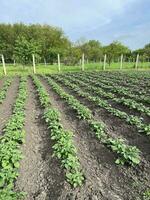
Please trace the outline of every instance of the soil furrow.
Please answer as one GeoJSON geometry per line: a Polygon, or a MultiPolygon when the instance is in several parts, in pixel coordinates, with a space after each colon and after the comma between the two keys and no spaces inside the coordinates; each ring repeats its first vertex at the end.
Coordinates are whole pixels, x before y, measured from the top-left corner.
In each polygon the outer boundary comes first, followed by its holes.
{"type": "Polygon", "coordinates": [[[137,128],[133,126],[128,124],[124,121],[115,116],[110,114],[109,112],[102,108],[101,108],[92,102],[90,102],[86,99],[81,97],[74,92],[63,84],[61,83],[58,84],[68,93],[72,95],[76,98],[82,103],[88,107],[89,109],[93,111],[93,115],[95,116],[95,119],[103,121],[106,125],[110,133],[112,132],[114,134],[119,137],[122,136],[122,137],[127,139],[129,144],[137,146],[142,152],[145,159],[149,162],[150,162],[150,150],[149,146],[150,142],[150,137],[148,136],[143,135],[139,133],[138,132],[137,128]]]}
{"type": "Polygon", "coordinates": [[[22,159],[21,164],[19,171],[19,176],[16,183],[16,190],[23,191],[27,193],[25,200],[56,200],[61,193],[64,187],[64,173],[61,168],[58,160],[52,156],[53,152],[52,147],[53,143],[50,139],[50,132],[42,118],[43,112],[39,105],[39,101],[37,99],[37,95],[32,81],[28,78],[28,98],[26,106],[26,116],[25,127],[24,127],[26,134],[25,142],[22,147],[22,150],[24,158],[22,159]]]}
{"type": "Polygon", "coordinates": [[[5,80],[5,78],[0,77],[0,89],[1,89],[5,80]]]}
{"type": "MultiPolygon", "coordinates": [[[[127,113],[128,114],[140,117],[141,118],[142,118],[144,123],[149,124],[150,122],[150,117],[148,116],[143,112],[138,111],[137,109],[133,109],[128,106],[123,104],[124,103],[119,103],[113,100],[114,99],[107,98],[98,94],[98,96],[95,92],[87,90],[88,89],[84,86],[82,86],[74,81],[72,82],[76,84],[82,89],[82,90],[86,92],[86,91],[93,96],[97,96],[101,98],[99,99],[105,100],[114,108],[127,113]]],[[[96,87],[95,84],[92,86],[96,87]]],[[[82,82],[86,83],[85,81],[82,82]]],[[[105,89],[104,90],[106,93],[105,89]]],[[[129,99],[131,100],[130,97],[129,99]]],[[[98,86],[97,88],[99,88],[98,86]]]]}
{"type": "MultiPolygon", "coordinates": [[[[141,117],[145,119],[146,123],[149,123],[150,121],[150,117],[149,117],[143,112],[136,110],[138,109],[133,109],[128,106],[121,103],[119,103],[115,101],[111,98],[107,98],[103,96],[99,95],[101,98],[107,100],[109,104],[110,103],[114,108],[117,108],[123,111],[124,110],[130,114],[136,115],[141,117]]],[[[96,84],[96,83],[89,82],[90,83],[92,83],[90,84],[98,89],[99,88],[103,90],[105,92],[106,92],[109,90],[105,88],[101,88],[101,86],[96,84]]],[[[116,99],[118,96],[118,94],[112,91],[111,93],[115,96],[116,99]]],[[[79,78],[78,80],[82,80],[81,81],[88,84],[89,83],[86,81],[79,78]]],[[[125,99],[130,99],[132,102],[133,98],[128,97],[125,99]]],[[[81,85],[80,87],[86,90],[86,87],[85,87],[81,85]]],[[[135,100],[134,100],[137,104],[139,102],[135,100]]],[[[92,91],[90,92],[94,94],[94,92],[92,91]]],[[[75,83],[74,80],[73,82],[75,83]]],[[[148,105],[147,107],[149,107],[148,105]]]]}
{"type": "MultiPolygon", "coordinates": [[[[147,88],[147,84],[145,81],[145,85],[141,85],[141,80],[139,83],[137,87],[137,84],[127,84],[125,80],[116,80],[116,76],[115,79],[110,78],[106,76],[104,78],[102,75],[102,80],[109,81],[111,81],[108,83],[110,84],[110,82],[113,83],[111,85],[112,87],[113,85],[116,86],[122,86],[128,89],[132,92],[136,94],[137,94],[138,91],[139,93],[139,89],[142,90],[143,90],[144,87],[144,90],[149,89],[147,88]]],[[[95,78],[98,76],[95,76],[94,73],[92,76],[95,78]]]]}
{"type": "MultiPolygon", "coordinates": [[[[108,88],[103,87],[100,85],[96,87],[99,87],[105,91],[108,92],[106,91],[113,93],[114,93],[117,98],[126,97],[128,100],[128,98],[131,99],[135,100],[136,102],[140,102],[144,105],[148,107],[149,105],[150,104],[145,102],[141,99],[140,101],[138,98],[138,100],[134,97],[130,97],[130,95],[128,96],[129,95],[125,95],[119,92],[115,92],[108,88]]],[[[100,80],[97,76],[96,77],[94,75],[93,79],[94,77],[96,78],[97,77],[97,79],[100,83],[101,82],[101,78],[100,80]]],[[[106,83],[102,83],[106,86],[108,86],[108,84],[106,83]]],[[[90,77],[90,78],[93,76],[89,76],[88,74],[87,78],[90,77]]],[[[93,87],[95,84],[93,86],[93,83],[91,83],[93,87]]],[[[141,96],[142,98],[142,95],[138,95],[141,96]]],[[[137,96],[137,93],[136,94],[137,96]]]]}
{"type": "Polygon", "coordinates": [[[132,188],[136,179],[141,180],[141,182],[146,182],[142,176],[140,179],[140,172],[138,176],[135,173],[133,168],[123,167],[119,167],[114,163],[115,157],[112,152],[111,152],[97,140],[90,130],[88,125],[85,121],[77,119],[76,115],[73,111],[51,88],[47,83],[48,82],[41,77],[41,81],[47,90],[50,96],[53,107],[57,108],[61,113],[61,117],[62,123],[65,128],[74,132],[75,134],[74,138],[78,151],[78,155],[86,178],[85,183],[81,188],[75,190],[71,190],[69,186],[63,192],[59,199],[62,200],[70,200],[68,199],[77,200],[83,199],[88,200],[97,200],[99,199],[104,200],[108,199],[121,200],[133,200],[135,195],[141,195],[141,191],[140,193],[139,190],[143,189],[138,187],[132,188]]]}
{"type": "Polygon", "coordinates": [[[0,123],[1,121],[0,126],[0,136],[2,133],[2,131],[5,125],[9,118],[9,117],[12,113],[12,107],[15,102],[15,100],[16,98],[19,85],[19,78],[17,77],[15,78],[14,78],[9,88],[8,89],[6,96],[6,97],[3,102],[4,103],[0,104],[0,123]]]}

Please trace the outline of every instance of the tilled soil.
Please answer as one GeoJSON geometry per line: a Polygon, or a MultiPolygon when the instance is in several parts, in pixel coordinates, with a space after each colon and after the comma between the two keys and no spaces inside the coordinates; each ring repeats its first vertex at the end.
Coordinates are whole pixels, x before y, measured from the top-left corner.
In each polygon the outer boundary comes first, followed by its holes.
{"type": "Polygon", "coordinates": [[[0,89],[1,89],[5,80],[6,79],[1,77],[0,80],[0,89]]]}
{"type": "MultiPolygon", "coordinates": [[[[137,91],[139,91],[144,89],[145,91],[149,91],[148,84],[147,85],[148,81],[140,79],[138,83],[139,84],[132,83],[128,83],[128,79],[126,80],[119,80],[117,81],[116,79],[114,84],[118,86],[118,85],[121,86],[125,87],[126,88],[131,89],[131,91],[135,94],[137,94],[136,90],[137,91]]],[[[111,78],[107,78],[105,79],[109,81],[109,80],[113,81],[112,80],[111,78]]]]}
{"type": "Polygon", "coordinates": [[[25,200],[54,200],[58,198],[62,191],[64,187],[64,173],[60,166],[59,162],[56,158],[52,157],[53,151],[52,149],[53,143],[50,139],[50,133],[45,123],[42,118],[43,110],[39,106],[40,104],[37,99],[36,89],[35,89],[31,79],[28,79],[28,97],[26,107],[26,119],[24,128],[26,133],[25,142],[22,146],[22,150],[24,158],[22,159],[20,168],[19,172],[19,176],[16,183],[16,190],[23,191],[27,193],[25,200]]]}
{"type": "MultiPolygon", "coordinates": [[[[117,137],[120,137],[125,138],[130,145],[134,145],[138,147],[141,151],[142,153],[144,158],[149,162],[150,162],[150,150],[149,146],[150,142],[150,137],[143,134],[140,134],[135,126],[127,124],[127,122],[111,114],[106,110],[102,108],[101,108],[94,103],[89,101],[73,92],[67,87],[62,84],[59,83],[60,87],[61,85],[65,91],[74,96],[92,111],[94,116],[95,116],[95,119],[103,121],[106,125],[110,133],[112,132],[113,135],[117,137]]],[[[126,110],[123,111],[126,112],[126,110]]]]}
{"type": "MultiPolygon", "coordinates": [[[[27,192],[27,194],[24,200],[142,200],[143,192],[150,187],[150,150],[149,146],[150,142],[150,138],[146,136],[139,134],[134,126],[127,125],[124,121],[115,117],[103,109],[99,108],[95,105],[77,95],[69,89],[61,84],[66,91],[74,96],[93,111],[93,114],[96,120],[100,120],[105,123],[110,134],[117,137],[125,138],[129,144],[136,145],[141,151],[142,161],[140,165],[134,168],[127,166],[117,166],[114,161],[118,156],[101,143],[90,130],[89,126],[86,121],[78,119],[76,114],[51,88],[43,78],[40,79],[48,93],[52,103],[52,107],[58,109],[61,115],[61,123],[65,130],[71,130],[74,134],[74,143],[77,149],[77,152],[85,178],[84,184],[80,187],[74,189],[67,183],[65,175],[65,170],[61,167],[61,163],[57,158],[53,157],[53,151],[52,147],[54,143],[50,138],[50,131],[42,118],[44,110],[41,108],[35,88],[31,79],[28,78],[27,86],[28,88],[28,96],[26,104],[26,119],[24,128],[26,133],[25,142],[21,148],[24,158],[21,160],[19,172],[19,176],[15,184],[15,190],[27,192]]],[[[0,106],[0,135],[9,118],[12,113],[12,107],[15,102],[19,84],[19,77],[15,77],[7,92],[6,98],[0,106]]],[[[4,80],[0,80],[0,89],[2,86],[4,80]]]]}
{"type": "MultiPolygon", "coordinates": [[[[121,110],[119,111],[123,111],[127,113],[128,114],[140,117],[141,119],[142,117],[142,119],[145,124],[149,124],[150,122],[150,117],[146,115],[146,114],[135,109],[132,109],[125,105],[120,103],[115,102],[113,99],[108,98],[100,96],[93,92],[89,92],[90,94],[90,95],[94,96],[98,96],[101,98],[99,99],[107,100],[107,101],[112,107],[121,110]]],[[[82,91],[86,91],[86,88],[82,86],[79,87],[82,89],[84,90],[82,91]]],[[[102,89],[106,92],[108,90],[104,89],[102,89]]],[[[99,86],[95,86],[94,84],[95,87],[100,88],[99,86]]],[[[117,97],[119,97],[116,94],[114,95],[117,97]]],[[[132,99],[128,97],[127,99],[131,99],[132,101],[132,99]]]]}
{"type": "MultiPolygon", "coordinates": [[[[132,98],[127,95],[121,94],[122,93],[113,92],[108,88],[109,89],[103,88],[101,89],[106,90],[104,91],[108,92],[106,91],[114,93],[116,97],[120,98],[123,97],[127,98],[128,100],[128,98],[131,99],[132,99],[138,102],[143,104],[144,105],[148,107],[149,105],[150,107],[150,104],[143,101],[142,100],[140,101],[134,98],[132,98]]],[[[133,94],[138,95],[137,93],[138,92],[134,91],[136,92],[132,91],[133,94]]],[[[143,96],[146,96],[148,97],[150,95],[147,94],[143,96]]],[[[119,85],[122,86],[121,82],[119,85]]],[[[143,88],[145,86],[142,86],[142,90],[143,88]]],[[[140,90],[139,86],[138,89],[140,90]]],[[[145,88],[144,88],[145,90],[147,89],[145,88]]],[[[147,92],[149,91],[148,89],[147,92]]],[[[140,96],[141,96],[143,95],[139,95],[140,96]]],[[[106,83],[105,85],[107,85],[106,83]]],[[[114,86],[115,88],[115,85],[114,86]]]]}
{"type": "Polygon", "coordinates": [[[137,198],[141,199],[142,194],[145,189],[149,186],[150,182],[150,165],[144,160],[139,167],[134,168],[127,166],[118,166],[114,163],[117,156],[109,150],[96,139],[92,132],[90,132],[88,124],[85,122],[76,118],[76,115],[72,109],[62,100],[60,98],[57,94],[52,91],[48,85],[46,81],[41,78],[42,82],[49,93],[53,107],[57,108],[61,113],[61,121],[65,129],[70,130],[74,132],[74,141],[77,148],[80,161],[85,177],[85,181],[84,185],[80,188],[74,190],[68,185],[70,184],[65,183],[65,188],[61,194],[57,199],[64,200],[99,200],[111,200],[134,200],[137,198]]]}
{"type": "Polygon", "coordinates": [[[0,136],[2,133],[2,131],[9,118],[12,113],[12,106],[14,105],[17,95],[17,93],[19,85],[19,78],[17,77],[15,77],[12,82],[8,89],[6,96],[6,97],[3,102],[4,103],[0,104],[0,136]]]}
{"type": "MultiPolygon", "coordinates": [[[[113,92],[117,98],[121,98],[124,97],[128,99],[128,98],[131,99],[132,99],[137,102],[141,103],[146,106],[149,107],[150,105],[150,104],[142,100],[139,100],[134,97],[132,97],[132,98],[127,95],[122,94],[117,92],[113,92]]],[[[107,89],[105,88],[106,93],[107,91],[110,92],[112,91],[109,89],[107,89]]],[[[136,93],[136,95],[137,95],[137,94],[136,93]]],[[[142,95],[141,94],[141,96],[142,96],[142,95]]]]}

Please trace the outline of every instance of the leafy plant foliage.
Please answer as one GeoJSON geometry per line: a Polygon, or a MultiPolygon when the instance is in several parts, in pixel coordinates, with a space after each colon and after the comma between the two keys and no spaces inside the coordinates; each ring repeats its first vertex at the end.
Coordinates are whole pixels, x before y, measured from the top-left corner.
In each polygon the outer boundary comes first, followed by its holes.
{"type": "MultiPolygon", "coordinates": [[[[140,152],[136,147],[127,145],[124,140],[120,139],[115,139],[109,136],[106,131],[105,124],[101,122],[98,122],[94,120],[94,116],[90,113],[90,117],[82,117],[83,115],[83,113],[79,111],[81,107],[82,106],[86,107],[83,105],[76,99],[72,96],[68,94],[56,83],[50,78],[47,78],[47,79],[49,83],[57,94],[58,94],[62,97],[60,98],[64,98],[68,104],[69,105],[75,110],[77,111],[78,115],[79,118],[87,120],[92,130],[96,135],[98,139],[100,139],[102,143],[110,148],[111,148],[112,151],[116,152],[119,157],[116,161],[116,164],[123,164],[127,163],[134,166],[140,163],[140,152]],[[71,96],[72,102],[66,98],[65,97],[67,96],[71,96]],[[81,106],[76,107],[75,105],[74,107],[74,102],[77,102],[78,105],[81,105],[81,106]]],[[[63,79],[63,83],[68,86],[69,86],[75,91],[78,93],[79,93],[85,97],[86,96],[88,96],[90,98],[94,98],[83,92],[80,92],[80,88],[74,84],[72,84],[67,80],[63,79]]],[[[57,77],[57,79],[62,80],[62,79],[57,77]]]]}
{"type": "Polygon", "coordinates": [[[23,197],[23,193],[13,191],[14,186],[14,182],[18,176],[19,161],[22,159],[22,154],[20,149],[20,145],[24,142],[24,139],[25,133],[23,129],[25,119],[25,115],[24,111],[25,107],[25,101],[27,97],[26,84],[26,78],[22,77],[20,82],[18,96],[16,100],[15,104],[13,108],[13,113],[11,117],[3,130],[4,132],[3,136],[0,137],[0,189],[0,199],[3,200],[16,200],[19,198],[23,197]]]}
{"type": "Polygon", "coordinates": [[[2,103],[6,96],[7,91],[10,85],[11,85],[12,80],[13,79],[10,78],[6,79],[2,88],[0,92],[0,105],[2,103]]]}
{"type": "Polygon", "coordinates": [[[49,130],[50,128],[51,139],[55,141],[55,143],[53,146],[54,153],[53,155],[57,157],[61,160],[62,165],[66,170],[66,176],[69,183],[74,187],[81,186],[83,182],[84,178],[80,168],[80,164],[77,156],[77,152],[75,147],[73,143],[73,133],[71,132],[65,131],[60,123],[60,117],[58,111],[54,109],[51,107],[49,98],[47,93],[40,82],[37,77],[32,77],[35,85],[36,85],[37,90],[41,104],[45,109],[44,115],[43,117],[48,125],[49,130]]]}

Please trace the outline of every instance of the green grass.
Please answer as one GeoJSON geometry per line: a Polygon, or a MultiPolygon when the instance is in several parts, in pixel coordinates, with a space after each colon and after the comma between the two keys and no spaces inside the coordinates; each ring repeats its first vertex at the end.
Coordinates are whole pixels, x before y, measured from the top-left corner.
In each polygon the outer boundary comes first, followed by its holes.
{"type": "MultiPolygon", "coordinates": [[[[8,75],[25,75],[32,74],[33,72],[33,67],[31,66],[26,66],[24,67],[20,65],[14,66],[12,65],[14,64],[6,64],[7,74],[8,75]]],[[[36,73],[41,74],[58,73],[58,66],[56,65],[49,65],[39,64],[41,65],[36,65],[36,73]]],[[[103,63],[88,63],[90,64],[85,64],[85,71],[98,71],[103,70],[103,63]]],[[[76,72],[81,71],[81,66],[66,66],[62,65],[61,68],[61,72],[76,72]]],[[[120,70],[120,63],[111,63],[111,65],[106,64],[106,70],[120,70]]],[[[134,70],[135,68],[135,63],[123,63],[123,70],[134,70]]],[[[146,62],[148,63],[139,63],[139,65],[138,69],[141,70],[150,70],[150,63],[146,62]]],[[[0,66],[0,76],[3,75],[3,69],[1,63],[0,66]]]]}
{"type": "MultiPolygon", "coordinates": [[[[90,63],[85,65],[85,69],[87,68],[91,68],[91,67],[98,70],[102,70],[103,68],[103,63],[90,63]]],[[[108,63],[106,65],[106,70],[116,70],[120,69],[120,63],[111,63],[110,67],[108,63]]],[[[123,70],[130,69],[135,69],[135,63],[130,63],[132,62],[128,63],[130,62],[127,62],[123,63],[123,70]]],[[[139,63],[138,68],[141,69],[150,69],[150,63],[148,62],[144,62],[146,63],[139,63]]]]}

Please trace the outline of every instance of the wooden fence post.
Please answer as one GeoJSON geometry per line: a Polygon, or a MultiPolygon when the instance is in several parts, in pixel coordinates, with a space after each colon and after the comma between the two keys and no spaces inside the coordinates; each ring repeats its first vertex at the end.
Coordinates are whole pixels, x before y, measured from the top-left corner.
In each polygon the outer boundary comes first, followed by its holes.
{"type": "Polygon", "coordinates": [[[138,69],[139,56],[139,54],[137,54],[136,63],[135,68],[138,69]]]}
{"type": "Polygon", "coordinates": [[[123,66],[123,55],[122,53],[121,57],[120,70],[122,70],[123,66]]]}
{"type": "Polygon", "coordinates": [[[58,70],[60,73],[60,65],[61,67],[60,60],[60,54],[58,54],[58,70]]]}
{"type": "Polygon", "coordinates": [[[1,55],[3,67],[4,75],[6,76],[7,75],[5,63],[4,57],[5,56],[1,55]]]}
{"type": "Polygon", "coordinates": [[[33,71],[35,75],[36,72],[35,61],[35,57],[33,53],[32,57],[33,59],[33,71]]]}
{"type": "Polygon", "coordinates": [[[84,71],[84,52],[82,55],[82,71],[84,71]]]}
{"type": "Polygon", "coordinates": [[[105,53],[104,58],[103,70],[107,69],[106,68],[106,61],[107,57],[105,53]]]}

